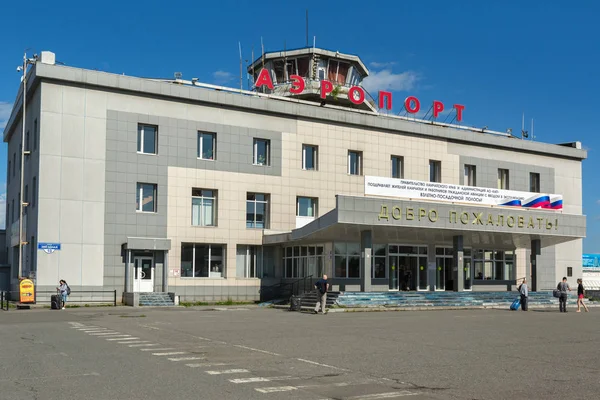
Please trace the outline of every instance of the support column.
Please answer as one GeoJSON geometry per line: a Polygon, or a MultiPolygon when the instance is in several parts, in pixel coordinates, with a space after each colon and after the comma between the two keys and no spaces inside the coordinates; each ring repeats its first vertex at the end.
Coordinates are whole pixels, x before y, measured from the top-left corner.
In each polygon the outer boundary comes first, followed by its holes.
{"type": "Polygon", "coordinates": [[[169,253],[168,251],[164,251],[163,267],[162,274],[162,292],[167,294],[168,290],[168,257],[169,253]]]}
{"type": "Polygon", "coordinates": [[[453,236],[453,265],[452,276],[453,284],[452,290],[455,291],[460,292],[464,291],[464,258],[463,239],[463,235],[453,236]]]}
{"type": "Polygon", "coordinates": [[[535,239],[531,241],[531,246],[530,261],[526,271],[526,276],[529,282],[529,287],[531,291],[537,291],[537,256],[541,255],[541,243],[540,239],[535,239]]]}
{"type": "Polygon", "coordinates": [[[362,231],[361,234],[361,292],[370,292],[372,289],[371,281],[372,283],[372,259],[373,237],[372,231],[362,231]]]}
{"type": "Polygon", "coordinates": [[[124,292],[130,292],[131,276],[131,250],[126,248],[125,273],[124,292]]]}

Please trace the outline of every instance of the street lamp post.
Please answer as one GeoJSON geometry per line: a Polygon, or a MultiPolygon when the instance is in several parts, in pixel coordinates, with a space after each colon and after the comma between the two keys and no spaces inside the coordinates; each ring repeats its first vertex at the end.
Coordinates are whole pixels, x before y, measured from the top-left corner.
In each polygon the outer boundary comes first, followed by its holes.
{"type": "Polygon", "coordinates": [[[23,64],[17,68],[17,71],[22,71],[22,85],[23,89],[22,98],[22,130],[21,143],[20,166],[20,187],[19,202],[20,206],[19,223],[19,252],[18,275],[19,280],[22,276],[23,266],[23,246],[28,243],[23,239],[23,219],[25,207],[29,204],[24,202],[24,187],[25,173],[24,168],[26,155],[30,154],[29,150],[26,147],[25,139],[26,131],[26,102],[27,80],[27,66],[36,62],[36,55],[32,58],[27,58],[27,53],[24,53],[23,60],[23,64]]]}

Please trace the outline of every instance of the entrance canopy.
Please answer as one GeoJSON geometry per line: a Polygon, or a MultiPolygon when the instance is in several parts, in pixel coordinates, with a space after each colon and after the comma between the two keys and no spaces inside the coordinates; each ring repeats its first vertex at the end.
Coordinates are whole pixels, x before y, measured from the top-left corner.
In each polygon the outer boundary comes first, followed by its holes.
{"type": "Polygon", "coordinates": [[[270,244],[296,242],[303,243],[333,241],[359,241],[362,231],[369,230],[373,232],[373,240],[378,243],[398,243],[415,244],[430,243],[451,245],[454,236],[463,235],[464,247],[491,247],[499,249],[529,248],[532,240],[540,239],[541,248],[567,242],[585,237],[586,219],[585,215],[574,215],[550,210],[546,211],[513,207],[483,207],[449,203],[416,201],[369,197],[354,197],[337,195],[336,208],[305,226],[288,233],[266,234],[263,238],[263,244],[270,244]]]}

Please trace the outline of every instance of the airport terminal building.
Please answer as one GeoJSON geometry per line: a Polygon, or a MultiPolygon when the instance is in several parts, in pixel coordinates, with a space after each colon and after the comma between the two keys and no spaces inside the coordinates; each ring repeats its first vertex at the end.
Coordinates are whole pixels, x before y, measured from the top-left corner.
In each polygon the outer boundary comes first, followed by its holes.
{"type": "MultiPolygon", "coordinates": [[[[586,218],[582,213],[582,162],[587,156],[580,143],[546,144],[483,129],[441,123],[413,118],[419,99],[407,98],[405,116],[392,115],[386,108],[391,97],[383,93],[375,99],[359,86],[369,72],[359,57],[309,48],[267,54],[254,62],[248,71],[257,82],[252,91],[218,87],[180,79],[148,79],[57,65],[52,53],[44,52],[28,73],[25,131],[22,136],[22,93],[20,89],[3,136],[8,145],[7,208],[7,242],[12,286],[18,285],[20,240],[22,244],[22,276],[33,277],[39,290],[54,290],[59,279],[66,279],[73,291],[115,290],[126,299],[129,293],[170,292],[187,301],[259,300],[261,288],[285,280],[328,274],[335,291],[512,291],[517,281],[528,275],[533,290],[550,290],[562,276],[580,277],[586,218]],[[21,199],[25,204],[23,217],[18,210],[21,199]],[[24,226],[19,236],[19,218],[24,226]]],[[[457,116],[469,109],[456,105],[457,116]]],[[[432,109],[437,115],[443,107],[434,103],[432,109]]]]}

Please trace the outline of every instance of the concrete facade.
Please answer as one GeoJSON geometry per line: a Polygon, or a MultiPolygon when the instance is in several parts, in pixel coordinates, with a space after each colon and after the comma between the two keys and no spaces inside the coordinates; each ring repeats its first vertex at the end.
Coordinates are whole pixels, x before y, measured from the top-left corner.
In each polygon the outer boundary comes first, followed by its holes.
{"type": "MultiPolygon", "coordinates": [[[[163,291],[163,273],[167,275],[166,287],[184,300],[256,300],[261,286],[280,281],[284,274],[281,243],[269,248],[270,276],[240,276],[238,246],[263,246],[269,243],[269,234],[292,232],[299,226],[296,213],[298,195],[317,199],[317,218],[336,208],[336,196],[364,197],[364,175],[390,177],[392,156],[403,156],[404,179],[429,181],[429,160],[441,161],[441,182],[462,185],[464,164],[477,166],[477,186],[496,188],[498,167],[510,170],[510,190],[529,191],[529,172],[540,173],[540,191],[564,195],[564,207],[559,216],[578,221],[569,242],[544,247],[538,259],[540,289],[547,289],[572,266],[574,279],[581,275],[582,238],[585,234],[585,218],[582,214],[582,190],[581,163],[587,152],[576,148],[520,140],[402,120],[372,113],[312,105],[305,102],[239,94],[67,67],[38,63],[30,70],[26,127],[30,134],[30,155],[26,156],[25,178],[31,203],[27,208],[26,235],[29,244],[24,246],[24,272],[34,272],[38,288],[52,290],[60,278],[68,281],[73,290],[117,290],[119,294],[133,289],[125,284],[127,274],[136,273],[127,265],[129,253],[154,257],[154,291],[163,291]],[[182,243],[210,244],[224,248],[222,277],[181,277],[182,243]],[[216,226],[192,226],[192,188],[217,191],[216,226]],[[268,225],[266,230],[246,227],[246,193],[268,193],[268,225]],[[137,153],[138,124],[150,124],[158,128],[158,147],[155,155],[137,153]],[[137,183],[156,184],[156,212],[136,212],[137,183]],[[212,161],[197,158],[198,132],[216,133],[216,157],[212,161]],[[270,140],[270,165],[253,165],[253,142],[255,138],[270,140]],[[318,146],[318,170],[302,169],[303,145],[318,146]],[[157,250],[132,246],[136,237],[170,241],[168,248],[157,250]],[[348,175],[348,151],[362,152],[362,174],[348,175]],[[38,242],[61,243],[61,250],[48,254],[36,248],[38,242]]],[[[20,166],[14,167],[13,158],[18,162],[20,141],[20,95],[4,133],[9,149],[7,239],[10,243],[11,224],[18,220],[20,166]]],[[[529,255],[526,244],[512,245],[518,254],[516,278],[524,276],[529,255]]],[[[324,245],[324,271],[332,275],[331,239],[316,244],[324,245]]],[[[13,280],[17,279],[18,247],[8,248],[13,280]]],[[[354,283],[334,280],[335,287],[354,288],[354,283]]],[[[435,243],[425,243],[435,251],[435,243]]],[[[352,241],[360,242],[360,233],[352,241]]]]}

